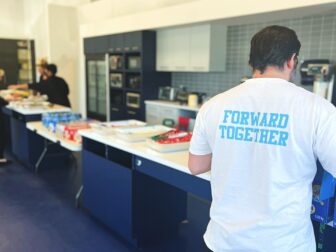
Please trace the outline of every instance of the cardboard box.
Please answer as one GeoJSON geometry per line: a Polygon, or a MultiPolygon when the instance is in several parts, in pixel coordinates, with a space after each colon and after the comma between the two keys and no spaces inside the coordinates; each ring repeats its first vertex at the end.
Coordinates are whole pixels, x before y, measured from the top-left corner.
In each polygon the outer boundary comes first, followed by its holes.
{"type": "Polygon", "coordinates": [[[324,171],[320,163],[318,161],[317,168],[317,173],[313,182],[313,196],[311,214],[311,218],[316,221],[326,224],[334,220],[335,198],[335,191],[336,179],[328,172],[324,171]]]}

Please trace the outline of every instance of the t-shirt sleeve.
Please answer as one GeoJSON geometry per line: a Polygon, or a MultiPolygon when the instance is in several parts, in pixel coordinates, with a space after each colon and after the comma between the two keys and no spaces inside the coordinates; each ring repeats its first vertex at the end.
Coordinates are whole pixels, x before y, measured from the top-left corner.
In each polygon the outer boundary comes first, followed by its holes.
{"type": "Polygon", "coordinates": [[[321,105],[317,112],[318,118],[316,126],[315,135],[314,150],[315,154],[319,160],[324,169],[330,173],[336,178],[336,108],[331,104],[325,101],[322,101],[321,105]]]}
{"type": "Polygon", "coordinates": [[[204,155],[209,154],[212,152],[210,147],[208,141],[204,119],[204,110],[201,109],[197,115],[195,124],[192,137],[191,139],[190,146],[189,150],[191,154],[198,155],[204,155]]]}

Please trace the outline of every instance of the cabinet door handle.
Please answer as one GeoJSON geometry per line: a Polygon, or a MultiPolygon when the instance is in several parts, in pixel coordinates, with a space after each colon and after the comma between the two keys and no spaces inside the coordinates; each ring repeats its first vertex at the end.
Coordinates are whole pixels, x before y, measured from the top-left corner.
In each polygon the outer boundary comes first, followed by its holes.
{"type": "Polygon", "coordinates": [[[129,51],[131,49],[128,47],[124,47],[125,52],[126,51],[129,51]]]}
{"type": "Polygon", "coordinates": [[[127,113],[131,115],[135,115],[137,113],[133,111],[127,111],[127,113]]]}
{"type": "Polygon", "coordinates": [[[111,110],[117,112],[119,112],[119,109],[117,108],[112,107],[111,110]]]}
{"type": "Polygon", "coordinates": [[[116,48],[116,51],[121,51],[121,48],[116,48]]]}
{"type": "Polygon", "coordinates": [[[142,165],[142,161],[139,159],[137,159],[136,162],[136,166],[141,166],[142,165]]]}
{"type": "Polygon", "coordinates": [[[140,49],[136,46],[133,46],[132,49],[133,50],[137,50],[140,49]]]}

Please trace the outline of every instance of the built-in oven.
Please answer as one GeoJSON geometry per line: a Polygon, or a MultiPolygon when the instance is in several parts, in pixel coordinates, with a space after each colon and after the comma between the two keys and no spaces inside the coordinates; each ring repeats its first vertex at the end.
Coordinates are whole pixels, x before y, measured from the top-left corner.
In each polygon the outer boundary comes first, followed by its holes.
{"type": "Polygon", "coordinates": [[[132,108],[140,108],[140,104],[141,98],[139,93],[131,92],[127,92],[126,95],[126,106],[132,108]]]}
{"type": "Polygon", "coordinates": [[[129,56],[127,62],[128,69],[140,69],[141,67],[141,57],[139,56],[133,55],[135,56],[129,56]]]}
{"type": "Polygon", "coordinates": [[[121,88],[123,87],[123,83],[122,78],[123,80],[122,76],[123,77],[122,73],[111,73],[110,76],[110,86],[113,87],[117,88],[121,88]]]}

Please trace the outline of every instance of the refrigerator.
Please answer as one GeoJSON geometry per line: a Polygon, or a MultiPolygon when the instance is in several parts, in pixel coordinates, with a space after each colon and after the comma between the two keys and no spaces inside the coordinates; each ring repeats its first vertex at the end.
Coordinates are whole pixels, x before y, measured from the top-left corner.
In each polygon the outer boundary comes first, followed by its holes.
{"type": "Polygon", "coordinates": [[[99,55],[86,55],[86,80],[87,102],[86,106],[87,110],[87,117],[92,119],[96,119],[102,121],[109,121],[110,117],[109,104],[109,78],[108,55],[103,54],[99,55]]]}

